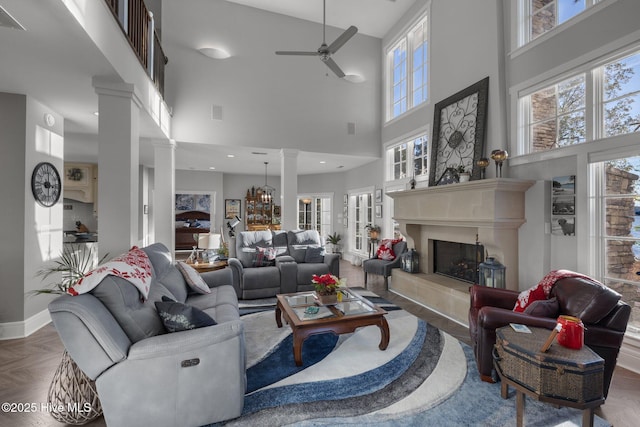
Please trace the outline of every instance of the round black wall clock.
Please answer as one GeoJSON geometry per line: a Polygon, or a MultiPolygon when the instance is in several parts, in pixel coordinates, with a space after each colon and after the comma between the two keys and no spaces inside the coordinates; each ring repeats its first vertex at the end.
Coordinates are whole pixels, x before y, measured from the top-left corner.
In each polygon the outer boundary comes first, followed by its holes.
{"type": "Polygon", "coordinates": [[[39,204],[45,207],[50,207],[56,204],[60,197],[62,184],[59,173],[58,172],[54,165],[48,162],[40,162],[34,169],[31,179],[31,186],[34,197],[39,204]]]}

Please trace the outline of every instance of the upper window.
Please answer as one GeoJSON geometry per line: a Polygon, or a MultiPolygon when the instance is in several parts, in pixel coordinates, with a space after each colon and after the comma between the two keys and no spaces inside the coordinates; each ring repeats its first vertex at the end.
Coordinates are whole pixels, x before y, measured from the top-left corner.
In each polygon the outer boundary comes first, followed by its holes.
{"type": "Polygon", "coordinates": [[[387,165],[388,175],[387,180],[391,181],[409,178],[414,178],[417,180],[428,177],[429,153],[428,138],[426,133],[415,138],[399,143],[387,148],[387,165]]]}
{"type": "Polygon", "coordinates": [[[520,154],[543,151],[603,138],[640,131],[640,53],[637,52],[593,68],[586,72],[577,74],[525,96],[519,98],[520,117],[523,121],[519,138],[522,143],[520,154]],[[586,102],[590,98],[596,102],[586,102]]]}
{"type": "Polygon", "coordinates": [[[640,127],[640,52],[608,64],[603,67],[604,119],[605,137],[613,136],[628,133],[637,132],[640,127]]]}
{"type": "Polygon", "coordinates": [[[588,8],[601,0],[520,0],[520,7],[522,19],[519,21],[523,24],[521,46],[550,31],[558,26],[583,12],[588,8]]]}
{"type": "Polygon", "coordinates": [[[410,109],[428,101],[428,19],[425,15],[415,26],[411,27],[409,31],[401,36],[387,52],[387,67],[389,76],[388,93],[389,101],[387,119],[390,120],[401,115],[410,109]]]}

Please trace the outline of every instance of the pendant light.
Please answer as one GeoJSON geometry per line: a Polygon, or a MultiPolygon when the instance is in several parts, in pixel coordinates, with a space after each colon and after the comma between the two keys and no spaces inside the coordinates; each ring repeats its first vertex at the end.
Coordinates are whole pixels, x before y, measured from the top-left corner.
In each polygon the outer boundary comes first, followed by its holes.
{"type": "Polygon", "coordinates": [[[275,188],[268,185],[267,182],[267,170],[268,162],[264,162],[265,166],[265,185],[261,188],[262,192],[261,199],[263,203],[271,203],[275,194],[275,188]]]}

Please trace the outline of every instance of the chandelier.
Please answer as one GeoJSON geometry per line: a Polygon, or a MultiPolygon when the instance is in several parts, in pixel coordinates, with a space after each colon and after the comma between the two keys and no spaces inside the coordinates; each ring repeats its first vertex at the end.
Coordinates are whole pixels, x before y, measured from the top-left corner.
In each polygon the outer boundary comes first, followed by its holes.
{"type": "Polygon", "coordinates": [[[265,166],[265,184],[261,189],[262,192],[261,199],[263,203],[271,203],[275,194],[275,188],[268,185],[267,182],[267,170],[268,162],[264,162],[265,166]]]}

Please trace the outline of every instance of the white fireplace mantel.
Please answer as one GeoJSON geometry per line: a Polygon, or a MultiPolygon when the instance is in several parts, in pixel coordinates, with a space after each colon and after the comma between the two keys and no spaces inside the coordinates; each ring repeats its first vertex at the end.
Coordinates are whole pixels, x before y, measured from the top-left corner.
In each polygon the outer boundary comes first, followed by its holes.
{"type": "Polygon", "coordinates": [[[414,247],[421,255],[422,273],[431,273],[432,262],[430,253],[431,247],[430,241],[434,239],[466,243],[481,242],[490,256],[494,256],[507,267],[507,281],[510,288],[517,289],[518,265],[518,229],[525,221],[525,192],[535,181],[500,178],[494,178],[454,184],[387,193],[394,201],[394,219],[399,223],[401,231],[406,237],[409,247],[414,247]]]}
{"type": "Polygon", "coordinates": [[[433,273],[433,263],[434,239],[471,244],[482,244],[487,254],[494,257],[506,266],[506,286],[510,289],[518,290],[518,229],[525,221],[525,192],[535,181],[498,178],[387,193],[394,201],[394,219],[399,223],[402,234],[406,237],[408,246],[416,249],[420,258],[420,273],[412,274],[393,268],[389,290],[422,304],[466,326],[469,308],[468,283],[433,273]]]}

